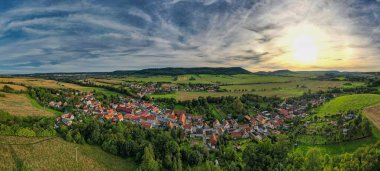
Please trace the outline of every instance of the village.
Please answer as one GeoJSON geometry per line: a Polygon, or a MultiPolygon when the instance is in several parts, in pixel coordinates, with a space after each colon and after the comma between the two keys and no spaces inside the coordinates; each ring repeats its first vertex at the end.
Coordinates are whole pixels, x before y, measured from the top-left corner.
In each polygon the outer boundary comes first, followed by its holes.
{"type": "MultiPolygon", "coordinates": [[[[250,138],[260,140],[266,137],[276,134],[281,134],[282,130],[286,129],[290,126],[284,120],[290,120],[295,116],[303,117],[307,116],[307,105],[319,106],[326,100],[322,97],[308,101],[304,101],[289,103],[285,101],[281,103],[279,108],[275,112],[263,111],[258,111],[255,116],[244,115],[244,120],[240,122],[230,116],[220,121],[216,119],[211,121],[206,121],[203,116],[189,114],[182,110],[163,109],[157,104],[147,102],[129,97],[120,97],[120,103],[113,103],[108,106],[103,106],[101,101],[97,100],[94,94],[90,92],[80,98],[80,104],[75,105],[79,112],[66,113],[55,119],[57,128],[61,123],[70,126],[79,120],[74,119],[79,115],[91,116],[98,119],[101,122],[111,121],[112,123],[123,122],[129,122],[140,125],[146,129],[157,128],[163,128],[168,127],[172,129],[182,129],[188,137],[200,140],[213,150],[216,146],[218,141],[218,136],[223,135],[229,136],[231,140],[236,140],[250,138]]],[[[67,105],[60,102],[53,101],[49,103],[50,107],[57,107],[67,105]]]]}

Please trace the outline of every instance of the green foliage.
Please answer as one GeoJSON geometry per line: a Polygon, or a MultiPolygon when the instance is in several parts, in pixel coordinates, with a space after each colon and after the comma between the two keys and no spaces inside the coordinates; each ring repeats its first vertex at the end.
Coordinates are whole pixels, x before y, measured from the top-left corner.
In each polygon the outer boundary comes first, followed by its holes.
{"type": "Polygon", "coordinates": [[[14,93],[15,91],[13,88],[7,85],[3,85],[5,86],[0,90],[7,93],[14,93]]]}
{"type": "Polygon", "coordinates": [[[33,137],[37,136],[36,135],[36,133],[32,130],[28,128],[22,128],[18,130],[16,134],[18,136],[33,137]]]}
{"type": "Polygon", "coordinates": [[[320,151],[316,148],[312,148],[306,153],[304,165],[304,169],[310,171],[317,171],[322,170],[323,159],[320,151]]]}
{"type": "Polygon", "coordinates": [[[152,145],[150,143],[148,146],[144,148],[144,154],[142,158],[142,163],[140,167],[141,170],[144,171],[156,171],[160,170],[159,165],[159,164],[155,159],[152,145]]]}

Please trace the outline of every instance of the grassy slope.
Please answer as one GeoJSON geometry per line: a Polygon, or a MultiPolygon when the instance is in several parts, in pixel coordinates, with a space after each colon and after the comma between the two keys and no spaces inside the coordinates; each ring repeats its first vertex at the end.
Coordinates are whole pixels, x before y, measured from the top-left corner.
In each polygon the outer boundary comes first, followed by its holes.
{"type": "Polygon", "coordinates": [[[0,89],[1,89],[6,85],[12,88],[17,91],[23,91],[27,90],[27,88],[23,86],[8,84],[0,84],[0,89]]]}
{"type": "Polygon", "coordinates": [[[59,115],[63,114],[63,112],[57,111],[53,109],[46,107],[41,106],[36,100],[32,98],[28,95],[25,96],[30,100],[32,106],[38,109],[47,111],[48,112],[53,113],[59,115]]]}
{"type": "Polygon", "coordinates": [[[24,94],[18,94],[2,93],[5,94],[5,97],[0,97],[0,109],[9,113],[16,116],[55,116],[54,114],[58,112],[51,110],[47,109],[43,109],[43,107],[39,106],[37,102],[33,101],[32,101],[24,94]]]}
{"type": "Polygon", "coordinates": [[[319,148],[322,152],[328,154],[333,155],[337,155],[345,153],[350,153],[354,152],[357,148],[363,147],[374,144],[380,140],[380,133],[376,128],[372,127],[373,136],[366,138],[352,141],[344,142],[336,144],[324,145],[300,145],[297,149],[301,150],[305,152],[310,148],[315,147],[319,148]]]}
{"type": "Polygon", "coordinates": [[[19,77],[5,78],[1,78],[0,76],[0,82],[12,82],[18,84],[24,84],[27,86],[41,87],[56,88],[81,88],[81,86],[74,84],[67,83],[63,83],[52,80],[47,80],[38,78],[28,77],[19,77]]]}
{"type": "MultiPolygon", "coordinates": [[[[327,114],[332,114],[336,113],[340,111],[357,110],[362,110],[365,108],[374,104],[380,103],[380,95],[368,94],[357,94],[353,95],[348,95],[339,97],[325,104],[318,109],[318,115],[323,116],[327,114]]],[[[305,151],[312,147],[316,147],[322,150],[322,152],[329,154],[334,155],[345,153],[349,153],[353,152],[358,148],[367,146],[375,143],[380,140],[380,132],[372,124],[372,130],[373,136],[368,138],[345,142],[337,144],[323,145],[301,145],[298,149],[305,151]]]]}
{"type": "Polygon", "coordinates": [[[380,103],[380,95],[370,94],[356,94],[354,95],[349,95],[338,97],[335,99],[328,102],[319,108],[317,109],[318,115],[322,116],[334,114],[339,112],[342,111],[342,112],[352,110],[360,110],[364,109],[364,108],[375,104],[380,103]]]}
{"type": "Polygon", "coordinates": [[[55,138],[43,140],[47,138],[31,138],[7,136],[0,136],[0,170],[12,170],[15,166],[15,162],[17,159],[22,160],[33,170],[135,170],[136,166],[132,159],[124,159],[107,153],[98,147],[94,146],[74,144],[65,141],[60,138],[55,138]],[[78,163],[76,160],[76,147],[78,150],[78,163]],[[12,145],[16,143],[17,141],[17,145],[12,145]]]}

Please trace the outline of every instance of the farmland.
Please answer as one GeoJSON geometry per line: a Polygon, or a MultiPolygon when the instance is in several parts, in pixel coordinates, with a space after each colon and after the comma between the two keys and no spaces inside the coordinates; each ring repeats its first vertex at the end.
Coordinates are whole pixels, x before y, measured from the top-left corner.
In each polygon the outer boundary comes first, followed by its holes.
{"type": "Polygon", "coordinates": [[[6,85],[10,87],[16,91],[23,91],[27,90],[27,88],[23,86],[18,85],[6,84],[0,84],[0,89],[1,89],[6,85]]]}
{"type": "Polygon", "coordinates": [[[133,160],[120,158],[107,153],[98,147],[87,145],[80,145],[67,142],[60,138],[32,138],[8,136],[0,136],[0,170],[10,170],[14,169],[17,163],[21,161],[29,168],[33,170],[55,170],[59,167],[59,170],[135,170],[136,166],[133,160]],[[76,149],[78,150],[77,161],[76,160],[76,149]]]}
{"type": "Polygon", "coordinates": [[[45,110],[35,102],[34,103],[24,94],[20,94],[2,93],[6,96],[4,97],[0,97],[0,109],[9,113],[16,116],[55,116],[55,115],[52,111],[46,110],[45,110]]]}
{"type": "Polygon", "coordinates": [[[205,92],[188,92],[180,91],[173,94],[154,95],[149,96],[155,98],[174,98],[180,101],[196,99],[199,97],[205,97],[209,96],[213,97],[230,96],[240,96],[245,93],[243,92],[205,92]]]}
{"type": "MultiPolygon", "coordinates": [[[[174,93],[170,94],[166,94],[150,95],[150,97],[157,98],[174,98],[181,101],[186,100],[190,100],[195,99],[199,97],[205,97],[209,96],[213,97],[230,96],[240,96],[247,93],[260,95],[261,96],[276,96],[284,98],[300,96],[304,93],[309,91],[309,88],[313,92],[322,91],[326,90],[330,88],[339,87],[347,87],[346,82],[342,81],[322,81],[306,80],[304,81],[299,81],[279,83],[271,83],[255,84],[235,85],[221,86],[222,89],[226,89],[226,92],[189,92],[181,91],[174,93]]],[[[364,83],[356,82],[349,86],[360,86],[364,85],[364,83]]]]}
{"type": "Polygon", "coordinates": [[[366,108],[363,113],[366,115],[369,120],[373,123],[376,128],[380,131],[380,104],[376,105],[366,108]]]}
{"type": "Polygon", "coordinates": [[[364,109],[364,108],[375,104],[380,103],[380,95],[370,94],[356,94],[354,95],[348,95],[339,97],[329,102],[328,102],[316,110],[319,116],[330,115],[332,115],[336,113],[341,112],[356,110],[360,110],[364,109]]]}
{"type": "Polygon", "coordinates": [[[201,74],[199,75],[191,75],[169,76],[162,76],[140,77],[134,77],[136,76],[122,78],[122,80],[129,81],[155,82],[167,82],[184,84],[188,83],[197,84],[238,84],[261,83],[282,82],[286,82],[299,80],[303,78],[295,77],[270,76],[266,76],[251,74],[226,75],[213,75],[201,74]]]}
{"type": "Polygon", "coordinates": [[[51,80],[42,79],[38,78],[26,77],[0,77],[0,83],[6,83],[10,82],[16,84],[22,84],[28,86],[42,87],[55,88],[72,88],[74,89],[81,88],[81,86],[73,84],[67,83],[62,83],[57,81],[51,80]]]}
{"type": "Polygon", "coordinates": [[[327,81],[307,80],[299,80],[295,81],[282,83],[271,83],[255,84],[237,85],[221,86],[222,89],[226,89],[228,91],[244,91],[253,92],[260,95],[261,94],[265,95],[267,91],[268,92],[291,92],[287,95],[291,95],[296,96],[308,91],[310,89],[312,92],[321,91],[327,90],[328,88],[341,87],[351,87],[364,86],[364,83],[357,82],[351,83],[353,82],[341,81],[327,81]]]}

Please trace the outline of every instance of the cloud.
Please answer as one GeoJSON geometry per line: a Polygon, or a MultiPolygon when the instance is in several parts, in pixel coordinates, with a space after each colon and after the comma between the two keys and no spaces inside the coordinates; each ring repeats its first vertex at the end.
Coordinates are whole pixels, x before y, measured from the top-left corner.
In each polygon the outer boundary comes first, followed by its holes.
{"type": "Polygon", "coordinates": [[[79,1],[58,1],[43,0],[32,3],[26,1],[0,9],[0,73],[18,72],[23,73],[38,72],[85,71],[110,71],[122,69],[139,69],[152,67],[230,66],[241,66],[251,70],[296,69],[332,69],[336,68],[346,70],[378,70],[380,46],[380,6],[378,2],[348,0],[344,1],[336,1],[324,0],[320,1],[306,0],[299,1],[245,0],[238,1],[220,0],[177,0],[169,1],[159,0],[151,1],[147,0],[135,1],[116,0],[112,2],[83,0],[79,1]],[[301,32],[312,31],[317,40],[319,52],[318,63],[310,65],[301,65],[295,62],[292,56],[293,51],[292,42],[301,32]],[[371,64],[362,64],[363,58],[371,64]]]}

